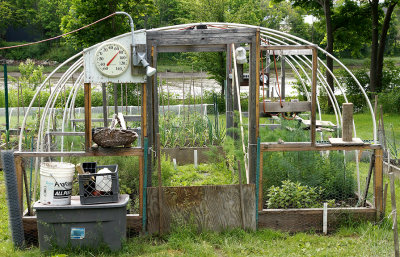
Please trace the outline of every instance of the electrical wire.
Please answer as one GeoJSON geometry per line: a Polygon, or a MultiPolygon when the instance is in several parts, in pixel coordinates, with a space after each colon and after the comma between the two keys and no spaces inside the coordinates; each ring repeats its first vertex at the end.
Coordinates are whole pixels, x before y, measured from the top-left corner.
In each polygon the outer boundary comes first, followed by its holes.
{"type": "Polygon", "coordinates": [[[34,42],[27,43],[18,45],[3,47],[0,48],[0,50],[10,49],[15,48],[21,47],[38,44],[41,43],[57,39],[65,36],[76,32],[91,26],[97,23],[113,16],[117,14],[115,13],[113,13],[109,15],[98,20],[94,22],[77,29],[64,34],[60,35],[50,38],[34,42]]]}

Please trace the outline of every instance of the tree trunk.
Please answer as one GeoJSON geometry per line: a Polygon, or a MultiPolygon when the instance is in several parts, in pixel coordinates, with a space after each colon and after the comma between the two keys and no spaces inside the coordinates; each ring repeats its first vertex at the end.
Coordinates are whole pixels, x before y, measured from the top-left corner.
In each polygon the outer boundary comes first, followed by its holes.
{"type": "Polygon", "coordinates": [[[391,16],[397,3],[398,2],[391,2],[388,7],[382,27],[379,45],[378,48],[377,58],[376,75],[377,82],[375,88],[378,93],[382,90],[382,78],[383,72],[382,74],[383,66],[384,54],[386,43],[387,34],[389,29],[390,25],[391,16]]]}
{"type": "Polygon", "coordinates": [[[379,26],[379,14],[378,10],[379,0],[372,0],[370,3],[371,9],[372,27],[372,31],[371,54],[370,75],[370,91],[372,92],[376,92],[378,83],[378,76],[377,78],[378,73],[377,71],[378,65],[378,61],[377,56],[378,58],[379,38],[379,34],[378,30],[379,26]]]}

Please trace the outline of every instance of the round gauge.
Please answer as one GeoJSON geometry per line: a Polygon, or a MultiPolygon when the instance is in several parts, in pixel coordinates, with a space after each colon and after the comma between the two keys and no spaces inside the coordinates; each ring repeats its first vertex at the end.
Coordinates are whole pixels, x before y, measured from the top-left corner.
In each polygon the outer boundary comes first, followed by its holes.
{"type": "Polygon", "coordinates": [[[100,46],[97,50],[95,54],[95,62],[96,66],[100,73],[101,73],[105,76],[110,77],[117,77],[124,73],[127,69],[129,65],[129,55],[127,50],[119,43],[112,42],[110,43],[106,43],[100,46]]]}

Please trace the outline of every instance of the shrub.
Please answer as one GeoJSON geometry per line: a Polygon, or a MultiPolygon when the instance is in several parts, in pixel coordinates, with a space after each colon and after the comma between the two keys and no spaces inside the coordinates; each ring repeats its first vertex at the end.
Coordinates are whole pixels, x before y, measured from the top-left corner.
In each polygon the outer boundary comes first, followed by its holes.
{"type": "Polygon", "coordinates": [[[269,188],[267,204],[268,208],[278,209],[283,208],[283,209],[292,208],[315,208],[320,206],[321,194],[324,190],[320,187],[311,187],[304,185],[304,186],[299,182],[293,182],[289,180],[282,181],[282,186],[280,187],[273,186],[269,188]]]}

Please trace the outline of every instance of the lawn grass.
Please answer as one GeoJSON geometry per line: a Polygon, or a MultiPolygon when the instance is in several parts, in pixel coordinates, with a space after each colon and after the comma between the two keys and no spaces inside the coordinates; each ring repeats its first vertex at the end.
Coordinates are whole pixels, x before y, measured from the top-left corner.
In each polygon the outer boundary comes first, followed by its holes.
{"type": "MultiPolygon", "coordinates": [[[[48,253],[48,256],[393,256],[393,234],[391,230],[391,222],[387,220],[374,225],[370,223],[348,224],[340,228],[335,232],[326,236],[313,232],[291,234],[267,229],[263,229],[253,232],[236,229],[219,233],[210,231],[199,233],[193,226],[177,227],[169,234],[161,236],[142,236],[127,239],[121,251],[113,253],[105,249],[97,250],[58,250],[48,253]]],[[[38,247],[31,247],[23,251],[13,249],[8,228],[8,212],[7,208],[3,172],[0,173],[0,256],[43,256],[38,247]]],[[[361,177],[365,178],[368,168],[368,163],[361,163],[361,177]]],[[[400,183],[396,180],[396,194],[400,196],[400,183]]],[[[388,195],[386,217],[390,212],[390,197],[388,195]]],[[[397,198],[397,205],[400,206],[400,197],[397,198]]],[[[385,176],[385,183],[388,182],[385,176]]]]}
{"type": "MultiPolygon", "coordinates": [[[[357,137],[358,137],[364,140],[373,140],[373,129],[371,115],[370,113],[358,113],[354,115],[354,122],[356,127],[357,137]]],[[[388,128],[393,127],[394,133],[396,136],[396,140],[400,142],[400,114],[396,114],[390,113],[392,114],[384,114],[383,116],[385,128],[388,134],[392,130],[388,128]]],[[[334,114],[322,114],[322,120],[332,121],[336,125],[336,119],[334,114]]],[[[378,127],[378,121],[377,124],[378,127]]]]}
{"type": "MultiPolygon", "coordinates": [[[[313,232],[292,234],[265,229],[252,232],[236,229],[220,233],[214,232],[204,232],[200,233],[192,227],[176,227],[170,234],[161,236],[143,236],[131,238],[125,242],[121,251],[114,253],[104,250],[61,250],[50,252],[48,256],[188,256],[392,256],[394,251],[393,246],[393,236],[390,219],[376,224],[366,223],[345,225],[333,233],[326,236],[313,232]]],[[[8,228],[8,214],[3,173],[0,171],[0,256],[42,256],[37,246],[24,251],[13,249],[10,232],[8,228]]],[[[369,114],[355,114],[354,116],[358,131],[357,135],[363,139],[372,139],[372,128],[369,114]]],[[[385,124],[392,123],[398,136],[400,132],[400,115],[385,115],[385,124]]],[[[360,162],[361,181],[364,185],[369,164],[360,162]]],[[[396,181],[397,206],[400,206],[400,182],[396,181]]],[[[386,218],[391,211],[390,194],[388,194],[386,208],[386,218]]],[[[335,115],[323,115],[323,119],[335,122],[335,115]]],[[[388,183],[388,179],[385,175],[383,183],[388,183]]],[[[370,185],[370,192],[372,192],[372,185],[370,185]]]]}

